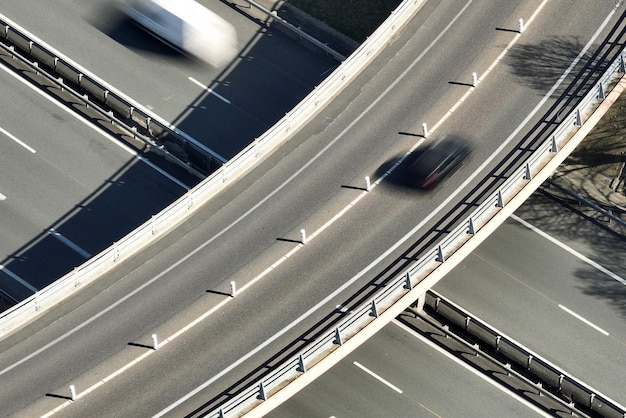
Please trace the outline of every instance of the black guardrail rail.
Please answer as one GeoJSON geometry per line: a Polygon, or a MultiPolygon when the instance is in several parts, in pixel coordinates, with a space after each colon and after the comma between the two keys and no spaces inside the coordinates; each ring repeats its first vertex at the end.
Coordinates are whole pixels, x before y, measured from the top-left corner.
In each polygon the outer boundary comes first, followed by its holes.
{"type": "Polygon", "coordinates": [[[205,176],[214,172],[225,162],[206,147],[187,135],[172,128],[114,88],[44,44],[7,19],[0,16],[0,40],[19,59],[25,59],[39,71],[48,75],[59,84],[60,88],[70,89],[80,95],[81,99],[89,104],[118,119],[123,125],[138,133],[140,139],[149,138],[148,145],[159,147],[180,161],[194,174],[198,172],[205,176]]]}
{"type": "Polygon", "coordinates": [[[624,418],[626,414],[624,407],[542,358],[537,354],[523,347],[517,342],[508,337],[441,296],[430,289],[426,294],[425,304],[430,310],[481,342],[483,346],[488,347],[542,382],[544,388],[549,388],[584,410],[590,411],[597,416],[610,418],[617,417],[624,418]]]}

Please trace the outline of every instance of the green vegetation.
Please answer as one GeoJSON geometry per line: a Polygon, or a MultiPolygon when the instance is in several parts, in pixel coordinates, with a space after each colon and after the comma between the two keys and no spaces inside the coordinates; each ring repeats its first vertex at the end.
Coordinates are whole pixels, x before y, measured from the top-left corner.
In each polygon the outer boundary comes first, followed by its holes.
{"type": "Polygon", "coordinates": [[[356,41],[361,43],[389,16],[391,11],[393,10],[400,4],[401,0],[287,0],[287,2],[356,41]]]}

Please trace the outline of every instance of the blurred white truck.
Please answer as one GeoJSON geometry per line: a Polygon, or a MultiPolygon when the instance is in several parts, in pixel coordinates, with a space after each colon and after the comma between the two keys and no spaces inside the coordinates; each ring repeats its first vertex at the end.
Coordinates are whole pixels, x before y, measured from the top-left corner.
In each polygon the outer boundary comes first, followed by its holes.
{"type": "Polygon", "coordinates": [[[118,5],[122,11],[145,30],[179,50],[215,67],[223,66],[234,58],[238,54],[236,30],[231,24],[210,10],[193,0],[121,0],[118,5]]]}

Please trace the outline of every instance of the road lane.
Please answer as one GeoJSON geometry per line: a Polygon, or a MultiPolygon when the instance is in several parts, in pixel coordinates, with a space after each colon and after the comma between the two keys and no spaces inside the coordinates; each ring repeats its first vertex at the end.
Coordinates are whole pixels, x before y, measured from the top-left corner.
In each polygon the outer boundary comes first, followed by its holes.
{"type": "Polygon", "coordinates": [[[454,358],[397,323],[391,323],[329,371],[267,416],[271,418],[290,417],[357,417],[372,416],[451,417],[455,416],[472,417],[497,416],[517,417],[548,416],[534,409],[497,384],[490,381],[454,358]],[[379,381],[379,376],[371,376],[372,371],[363,372],[361,368],[354,365],[362,363],[367,365],[386,378],[393,379],[393,388],[379,381]]]}
{"type": "Polygon", "coordinates": [[[133,152],[89,126],[62,107],[47,100],[38,92],[3,70],[0,74],[2,99],[6,105],[0,117],[0,148],[0,168],[4,199],[0,208],[0,263],[5,270],[1,287],[4,293],[19,301],[45,286],[125,234],[184,192],[180,186],[136,158],[133,152]]]}
{"type": "Polygon", "coordinates": [[[325,78],[326,74],[338,64],[331,58],[310,50],[276,30],[261,25],[219,0],[204,0],[200,2],[235,26],[238,35],[239,53],[233,62],[218,68],[203,65],[176,52],[138,28],[116,10],[114,1],[93,0],[74,2],[41,3],[36,0],[2,0],[3,14],[102,79],[202,143],[226,159],[230,159],[268,129],[325,78]],[[227,99],[227,103],[191,81],[190,77],[227,99]]]}
{"type": "MultiPolygon", "coordinates": [[[[73,351],[77,340],[88,355],[77,366],[26,362],[21,372],[25,375],[37,374],[42,388],[55,394],[65,393],[71,381],[79,388],[87,388],[119,366],[136,357],[138,346],[128,350],[128,342],[149,343],[150,333],[169,336],[227,297],[229,280],[246,283],[294,246],[303,224],[315,230],[361,192],[345,186],[362,185],[363,174],[369,174],[409,148],[416,138],[396,133],[402,128],[412,126],[419,129],[415,114],[428,114],[434,106],[428,102],[412,101],[410,107],[398,99],[409,88],[415,89],[413,97],[429,91],[451,107],[464,93],[449,93],[450,84],[441,84],[442,70],[457,66],[443,66],[425,82],[426,73],[416,72],[341,141],[335,142],[325,156],[294,179],[293,184],[257,207],[257,203],[298,170],[350,124],[389,84],[388,79],[402,72],[416,56],[414,45],[404,48],[408,39],[425,39],[418,26],[409,28],[359,80],[373,82],[353,85],[346,94],[269,161],[209,205],[203,212],[211,221],[196,217],[110,277],[98,285],[109,292],[96,298],[88,288],[83,297],[94,297],[90,304],[80,304],[82,312],[62,317],[76,327],[141,283],[158,283],[141,289],[141,298],[131,298],[112,311],[109,321],[99,319],[55,347],[55,356],[62,356],[65,347],[73,351]],[[185,258],[214,237],[220,237],[189,258],[185,258]],[[105,340],[100,333],[111,332],[105,340]]],[[[508,78],[508,69],[500,67],[447,123],[484,133],[475,159],[432,194],[420,196],[390,181],[370,194],[347,216],[249,291],[237,296],[208,321],[185,333],[181,340],[148,357],[140,366],[116,378],[115,384],[106,385],[63,412],[69,414],[107,413],[110,404],[125,404],[130,414],[162,407],[200,385],[267,340],[275,330],[279,330],[342,285],[437,207],[481,161],[502,141],[502,131],[512,132],[538,101],[536,92],[508,78]],[[499,109],[511,110],[485,124],[468,123],[484,105],[484,113],[497,114],[499,109]],[[508,94],[497,103],[482,97],[497,97],[506,85],[508,94]],[[150,390],[135,391],[147,382],[151,382],[150,390]],[[188,361],[192,369],[179,367],[188,361]]],[[[267,359],[302,335],[313,337],[318,329],[309,330],[312,324],[328,325],[335,316],[322,309],[249,361],[232,371],[186,408],[201,406],[247,373],[258,373],[259,358],[267,359]]],[[[358,302],[350,296],[360,289],[364,298],[392,273],[380,266],[370,277],[365,277],[328,302],[329,307],[358,302]]],[[[437,13],[439,21],[429,20],[431,41],[459,10],[436,4],[429,10],[431,19],[437,13]]],[[[578,11],[579,28],[588,37],[606,16],[595,9],[591,12],[578,11]]],[[[29,411],[40,411],[64,401],[35,395],[19,401],[29,403],[29,411]]],[[[487,29],[490,16],[478,5],[467,18],[487,29]]],[[[461,65],[448,48],[439,48],[428,54],[428,63],[446,58],[461,65]]],[[[48,326],[23,346],[54,340],[49,336],[63,333],[48,326]]],[[[559,4],[549,8],[536,24],[553,27],[559,4]]],[[[482,59],[486,68],[499,53],[499,41],[487,37],[494,45],[482,59]]],[[[20,358],[22,347],[18,344],[8,349],[2,366],[20,358]]],[[[380,263],[386,267],[393,259],[405,257],[410,244],[405,244],[380,263]]],[[[469,41],[460,30],[445,41],[460,48],[469,41]]],[[[68,324],[58,329],[73,329],[68,324]]],[[[532,30],[526,33],[532,41],[532,30]]]]}
{"type": "MultiPolygon", "coordinates": [[[[469,257],[441,281],[435,289],[522,344],[623,405],[626,397],[621,380],[626,363],[620,354],[626,344],[626,327],[620,309],[589,293],[587,287],[594,281],[624,286],[612,277],[516,221],[510,220],[502,226],[469,257]]],[[[572,212],[569,216],[562,207],[559,216],[576,217],[572,212]]],[[[614,273],[619,277],[626,272],[622,267],[614,273]]],[[[591,240],[590,245],[603,244],[591,240]]],[[[623,241],[616,249],[625,247],[623,241]]],[[[587,257],[595,259],[591,251],[587,257]]],[[[587,224],[585,228],[594,227],[587,224]]]]}

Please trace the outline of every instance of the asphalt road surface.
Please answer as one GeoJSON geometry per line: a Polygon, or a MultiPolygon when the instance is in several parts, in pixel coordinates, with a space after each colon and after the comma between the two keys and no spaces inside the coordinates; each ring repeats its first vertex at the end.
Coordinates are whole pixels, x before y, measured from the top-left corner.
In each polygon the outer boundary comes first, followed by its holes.
{"type": "Polygon", "coordinates": [[[505,163],[487,177],[510,150],[512,163],[532,147],[534,137],[550,133],[528,133],[532,127],[554,126],[545,119],[570,105],[577,92],[566,88],[573,81],[585,86],[585,76],[600,73],[600,68],[588,65],[591,51],[605,47],[610,28],[622,21],[621,9],[611,15],[611,3],[582,4],[577,8],[567,7],[569,2],[549,1],[524,33],[514,53],[494,67],[490,67],[513,37],[520,16],[530,17],[542,2],[488,2],[446,3],[429,0],[403,33],[336,101],[275,155],[204,208],[198,215],[165,238],[36,323],[1,343],[0,376],[14,383],[0,392],[0,402],[8,413],[39,414],[61,407],[63,416],[150,415],[169,412],[171,416],[200,415],[263,373],[341,316],[338,305],[347,310],[363,301],[453,224],[455,215],[481,198],[482,190],[491,189],[511,170],[505,163]],[[475,144],[473,157],[453,176],[431,194],[418,194],[392,175],[366,194],[362,189],[366,174],[376,180],[417,142],[423,121],[434,127],[468,91],[472,71],[487,75],[427,140],[460,133],[475,144]],[[554,84],[579,54],[584,58],[558,85],[554,84]],[[150,350],[150,334],[156,333],[164,343],[158,351],[150,350]],[[72,404],[65,399],[70,384],[76,385],[79,398],[72,404]],[[231,280],[242,290],[235,298],[228,297],[231,280]],[[304,247],[298,244],[302,227],[310,238],[304,247]]]}
{"type": "Polygon", "coordinates": [[[0,71],[0,95],[3,109],[0,115],[0,187],[3,198],[0,202],[0,274],[0,289],[10,305],[20,301],[58,278],[131,231],[185,192],[185,185],[138,158],[136,153],[73,115],[64,108],[48,100],[38,91],[6,71],[0,71]]]}
{"type": "MultiPolygon", "coordinates": [[[[542,192],[537,192],[524,206],[436,286],[435,290],[480,318],[588,385],[623,404],[626,398],[621,382],[625,365],[622,360],[626,338],[623,303],[619,299],[625,293],[626,269],[613,255],[625,251],[623,238],[613,234],[601,217],[588,218],[542,192]]],[[[430,416],[529,416],[537,413],[525,402],[520,402],[509,389],[504,389],[478,372],[464,369],[453,354],[441,350],[407,328],[393,322],[333,368],[267,416],[273,417],[430,416]]]]}
{"type": "Polygon", "coordinates": [[[624,240],[542,194],[538,193],[518,211],[518,215],[504,224],[456,268],[437,284],[436,290],[530,349],[621,404],[626,404],[626,391],[623,384],[623,372],[626,368],[624,349],[626,345],[626,325],[624,304],[620,297],[624,295],[626,282],[626,267],[615,257],[626,250],[624,240]]]}
{"type": "Polygon", "coordinates": [[[169,48],[140,29],[118,11],[113,0],[88,0],[65,2],[42,2],[35,0],[1,0],[3,14],[82,66],[208,147],[225,159],[230,159],[268,129],[326,77],[339,64],[330,58],[306,48],[281,33],[260,24],[218,0],[204,0],[200,2],[236,27],[240,52],[234,60],[219,68],[201,64],[169,48]]]}
{"type": "Polygon", "coordinates": [[[397,322],[392,322],[326,373],[267,416],[271,418],[294,417],[310,418],[315,417],[339,417],[343,418],[358,417],[473,417],[498,416],[517,417],[548,416],[514,395],[463,364],[407,327],[397,322]]]}

